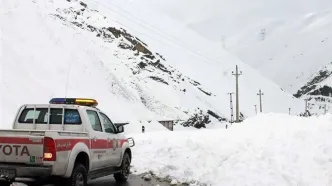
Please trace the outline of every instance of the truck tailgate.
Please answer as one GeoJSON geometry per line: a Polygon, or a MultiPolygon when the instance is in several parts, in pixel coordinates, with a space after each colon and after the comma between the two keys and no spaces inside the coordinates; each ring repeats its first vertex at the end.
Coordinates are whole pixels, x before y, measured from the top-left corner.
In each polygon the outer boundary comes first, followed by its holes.
{"type": "Polygon", "coordinates": [[[14,130],[0,130],[0,163],[20,163],[35,164],[39,164],[43,163],[43,141],[44,137],[43,132],[34,131],[14,130]]]}

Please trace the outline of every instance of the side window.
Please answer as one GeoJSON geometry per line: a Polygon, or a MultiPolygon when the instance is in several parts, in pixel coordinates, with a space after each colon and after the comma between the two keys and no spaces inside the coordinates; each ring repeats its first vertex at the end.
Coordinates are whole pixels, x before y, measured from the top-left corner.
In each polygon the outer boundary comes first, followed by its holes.
{"type": "Polygon", "coordinates": [[[65,109],[65,113],[64,124],[77,125],[78,125],[82,124],[81,119],[79,113],[77,109],[65,109]]]}
{"type": "Polygon", "coordinates": [[[95,131],[99,131],[102,132],[102,128],[101,123],[99,119],[98,115],[96,111],[87,110],[87,114],[89,118],[90,123],[92,126],[92,127],[95,131]]]}
{"type": "Polygon", "coordinates": [[[51,115],[50,113],[50,124],[62,124],[62,109],[60,108],[51,108],[50,111],[51,115]]]}
{"type": "Polygon", "coordinates": [[[38,124],[46,124],[47,122],[47,117],[48,109],[46,108],[36,108],[36,112],[34,112],[34,108],[27,108],[22,111],[20,116],[18,120],[20,124],[21,123],[31,124],[33,123],[33,119],[35,119],[35,123],[38,124]]]}
{"type": "MultiPolygon", "coordinates": [[[[82,124],[81,119],[79,113],[77,109],[65,109],[64,124],[67,125],[78,125],[82,124]]],[[[50,110],[51,114],[50,119],[50,124],[62,124],[62,114],[63,109],[61,108],[51,108],[50,110]]]]}
{"type": "Polygon", "coordinates": [[[116,130],[113,124],[109,118],[104,114],[100,112],[102,122],[106,133],[116,133],[116,130]]]}
{"type": "MultiPolygon", "coordinates": [[[[34,108],[28,108],[24,109],[19,118],[19,123],[33,124],[33,120],[35,117],[35,123],[38,124],[47,124],[48,116],[49,118],[48,112],[48,108],[36,108],[36,112],[34,112],[34,108]]],[[[65,113],[64,124],[69,125],[78,125],[82,124],[82,122],[79,113],[76,109],[65,109],[65,113]]],[[[62,124],[62,113],[63,109],[61,108],[51,108],[50,111],[50,124],[62,124]]]]}

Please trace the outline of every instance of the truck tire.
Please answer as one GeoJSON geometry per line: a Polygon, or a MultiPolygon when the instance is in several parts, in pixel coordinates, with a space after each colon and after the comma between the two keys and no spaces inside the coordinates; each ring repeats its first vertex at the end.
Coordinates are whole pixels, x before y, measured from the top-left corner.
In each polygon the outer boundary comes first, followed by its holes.
{"type": "Polygon", "coordinates": [[[72,173],[71,177],[65,180],[65,186],[78,186],[76,185],[83,186],[87,186],[87,170],[85,166],[80,163],[76,163],[72,172],[72,173]],[[81,184],[78,184],[79,183],[81,184]]]}
{"type": "Polygon", "coordinates": [[[126,152],[123,157],[121,165],[121,172],[114,174],[114,178],[116,181],[117,182],[126,182],[129,176],[130,172],[130,164],[131,162],[129,154],[126,152]]]}

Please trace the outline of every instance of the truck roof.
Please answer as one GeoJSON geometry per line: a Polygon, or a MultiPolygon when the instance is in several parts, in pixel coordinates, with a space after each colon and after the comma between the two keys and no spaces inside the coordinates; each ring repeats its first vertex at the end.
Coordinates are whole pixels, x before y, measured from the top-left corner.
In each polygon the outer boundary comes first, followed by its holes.
{"type": "Polygon", "coordinates": [[[88,106],[84,105],[79,105],[63,104],[25,104],[21,106],[30,107],[35,107],[33,106],[40,107],[50,107],[48,106],[55,107],[59,107],[74,108],[93,108],[99,110],[97,107],[88,106]]]}
{"type": "Polygon", "coordinates": [[[85,107],[94,108],[99,110],[97,107],[98,103],[95,99],[85,98],[52,98],[49,102],[49,104],[28,104],[22,105],[27,107],[34,106],[42,107],[57,106],[70,108],[74,108],[85,107]]]}

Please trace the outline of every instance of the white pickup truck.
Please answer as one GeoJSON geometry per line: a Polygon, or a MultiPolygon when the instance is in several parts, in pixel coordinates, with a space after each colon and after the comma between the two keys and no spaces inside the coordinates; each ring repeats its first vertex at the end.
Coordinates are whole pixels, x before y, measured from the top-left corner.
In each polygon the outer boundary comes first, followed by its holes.
{"type": "Polygon", "coordinates": [[[131,147],[135,145],[133,138],[126,138],[122,133],[124,130],[123,126],[115,126],[106,114],[95,107],[99,104],[93,99],[65,98],[52,98],[49,104],[34,104],[23,105],[18,111],[11,130],[0,130],[0,186],[8,185],[14,181],[25,182],[32,185],[39,185],[53,183],[68,186],[86,186],[89,179],[94,179],[113,174],[116,181],[121,182],[125,182],[130,174],[130,165],[132,156],[131,147]]]}

